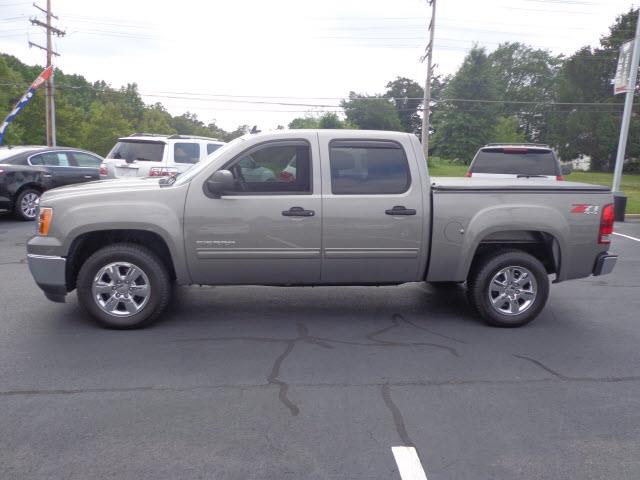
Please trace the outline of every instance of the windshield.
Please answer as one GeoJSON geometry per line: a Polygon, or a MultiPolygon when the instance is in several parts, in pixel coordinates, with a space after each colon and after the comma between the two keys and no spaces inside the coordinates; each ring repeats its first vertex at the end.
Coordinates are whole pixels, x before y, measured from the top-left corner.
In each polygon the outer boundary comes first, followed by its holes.
{"type": "Polygon", "coordinates": [[[209,155],[206,159],[198,163],[185,172],[180,174],[176,178],[175,185],[180,185],[188,182],[197,175],[204,169],[208,167],[209,164],[221,155],[222,155],[237,144],[245,141],[245,138],[240,137],[222,146],[209,155]]]}
{"type": "Polygon", "coordinates": [[[556,160],[551,150],[545,149],[509,148],[492,148],[481,150],[477,155],[472,165],[471,170],[472,173],[504,174],[523,175],[534,175],[555,176],[559,174],[556,160]]]}
{"type": "Polygon", "coordinates": [[[163,158],[165,144],[161,142],[134,140],[119,140],[108,154],[106,158],[111,159],[124,159],[130,162],[135,160],[152,161],[160,162],[163,158]]]}

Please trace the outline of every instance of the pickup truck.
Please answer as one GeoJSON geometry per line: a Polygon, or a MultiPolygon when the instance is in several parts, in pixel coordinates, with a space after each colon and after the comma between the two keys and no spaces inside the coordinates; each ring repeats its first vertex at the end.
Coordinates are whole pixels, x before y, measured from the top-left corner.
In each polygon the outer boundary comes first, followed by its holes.
{"type": "Polygon", "coordinates": [[[122,329],[142,327],[157,319],[170,301],[173,284],[306,286],[311,285],[394,285],[410,282],[465,282],[469,301],[482,319],[493,326],[514,327],[527,323],[539,314],[548,299],[550,278],[557,282],[611,272],[618,258],[608,252],[613,226],[612,194],[607,188],[586,184],[528,179],[431,178],[419,142],[413,134],[393,132],[332,130],[293,130],[244,136],[221,147],[206,160],[176,177],[108,180],[56,189],[41,196],[38,231],[27,243],[28,265],[36,282],[51,301],[64,301],[66,294],[77,288],[79,302],[103,326],[122,329]],[[246,178],[242,173],[248,157],[254,166],[270,170],[274,175],[246,178]],[[281,175],[282,170],[294,168],[296,175],[281,175]]]}

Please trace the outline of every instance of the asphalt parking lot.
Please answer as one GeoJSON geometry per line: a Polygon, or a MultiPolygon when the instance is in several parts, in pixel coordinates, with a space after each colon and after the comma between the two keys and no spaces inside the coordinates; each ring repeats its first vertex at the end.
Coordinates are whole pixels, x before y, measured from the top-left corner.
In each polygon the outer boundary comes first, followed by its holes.
{"type": "MultiPolygon", "coordinates": [[[[553,285],[549,304],[538,319],[524,328],[511,330],[486,327],[471,314],[461,288],[438,290],[422,284],[375,288],[278,288],[254,287],[180,288],[165,319],[150,329],[125,332],[95,328],[72,294],[65,305],[48,302],[32,281],[25,262],[25,242],[35,226],[0,215],[0,479],[85,479],[104,478],[161,479],[400,479],[391,446],[415,446],[428,479],[639,479],[640,471],[640,242],[616,235],[612,249],[622,257],[612,275],[553,285]]],[[[640,238],[640,223],[616,224],[618,233],[640,238]]]]}

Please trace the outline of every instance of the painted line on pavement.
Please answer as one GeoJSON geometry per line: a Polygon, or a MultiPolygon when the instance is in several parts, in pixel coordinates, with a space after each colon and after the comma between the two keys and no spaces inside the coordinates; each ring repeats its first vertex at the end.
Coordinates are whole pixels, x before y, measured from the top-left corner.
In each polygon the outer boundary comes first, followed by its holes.
{"type": "Polygon", "coordinates": [[[395,446],[391,448],[402,480],[427,480],[427,477],[414,447],[400,446],[395,446]]]}
{"type": "Polygon", "coordinates": [[[613,234],[619,236],[629,239],[639,242],[640,242],[640,238],[638,238],[624,234],[619,233],[615,232],[613,232],[613,234]]]}

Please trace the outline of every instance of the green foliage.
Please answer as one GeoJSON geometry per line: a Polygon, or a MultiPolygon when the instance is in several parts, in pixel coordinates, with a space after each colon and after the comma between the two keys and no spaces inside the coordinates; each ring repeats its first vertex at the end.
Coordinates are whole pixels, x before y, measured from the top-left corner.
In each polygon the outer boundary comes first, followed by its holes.
{"type": "Polygon", "coordinates": [[[496,104],[490,102],[497,99],[499,87],[497,78],[484,48],[474,47],[466,57],[460,69],[447,83],[442,94],[446,99],[472,99],[480,101],[462,102],[453,101],[444,103],[438,112],[434,112],[432,119],[435,132],[433,140],[434,148],[440,156],[456,159],[468,164],[479,147],[491,141],[496,130],[499,108],[496,104]]]}
{"type": "Polygon", "coordinates": [[[518,118],[515,116],[506,116],[499,119],[496,125],[494,135],[491,142],[512,143],[519,143],[526,142],[525,134],[520,129],[518,118]]]}
{"type": "MultiPolygon", "coordinates": [[[[83,76],[66,74],[56,69],[55,78],[57,144],[88,149],[105,156],[118,138],[137,132],[172,134],[177,133],[207,136],[227,141],[248,132],[248,127],[242,125],[232,132],[226,132],[214,123],[206,125],[190,112],[176,117],[171,116],[160,103],[145,105],[139,93],[137,84],[133,83],[119,89],[113,89],[102,81],[91,84],[83,76]]],[[[43,68],[39,66],[27,66],[12,56],[0,53],[0,121],[8,114],[43,68]]],[[[24,144],[41,145],[46,143],[45,102],[45,89],[43,85],[37,92],[35,96],[9,127],[5,139],[5,144],[24,144]]]]}
{"type": "Polygon", "coordinates": [[[561,57],[551,55],[547,50],[535,49],[521,43],[511,43],[507,42],[500,45],[488,56],[496,76],[500,98],[510,102],[521,102],[500,104],[502,113],[507,116],[517,116],[519,127],[528,142],[542,142],[548,131],[547,119],[547,110],[544,104],[554,100],[554,88],[559,69],[562,63],[561,57]],[[540,102],[533,104],[525,102],[540,102]]]}
{"type": "Polygon", "coordinates": [[[360,129],[398,131],[403,131],[403,126],[397,113],[396,109],[389,99],[377,96],[365,96],[350,92],[349,96],[349,100],[342,101],[341,105],[345,111],[348,121],[360,129]]]}
{"type": "Polygon", "coordinates": [[[299,117],[292,120],[288,126],[291,129],[340,129],[355,128],[346,120],[342,120],[336,113],[328,112],[318,116],[308,115],[304,117],[299,117]]]}
{"type": "Polygon", "coordinates": [[[398,77],[393,81],[386,84],[387,91],[384,96],[391,99],[395,106],[403,130],[407,132],[418,134],[421,130],[421,124],[422,120],[418,112],[423,102],[424,90],[418,83],[405,77],[398,77]]]}
{"type": "MultiPolygon", "coordinates": [[[[606,108],[606,106],[574,108],[570,110],[553,112],[549,115],[551,127],[550,142],[558,146],[561,157],[568,159],[575,158],[581,154],[591,156],[591,170],[602,171],[609,171],[613,169],[616,153],[622,111],[621,104],[623,100],[622,96],[614,96],[611,81],[615,76],[616,62],[620,45],[629,38],[629,32],[634,32],[637,16],[637,12],[632,10],[616,18],[616,23],[610,27],[609,35],[601,37],[599,48],[584,47],[566,60],[560,70],[555,87],[555,97],[557,102],[580,102],[617,104],[619,107],[606,108]]],[[[640,156],[640,121],[635,115],[632,119],[626,153],[627,158],[640,156]]]]}

